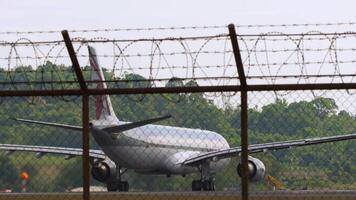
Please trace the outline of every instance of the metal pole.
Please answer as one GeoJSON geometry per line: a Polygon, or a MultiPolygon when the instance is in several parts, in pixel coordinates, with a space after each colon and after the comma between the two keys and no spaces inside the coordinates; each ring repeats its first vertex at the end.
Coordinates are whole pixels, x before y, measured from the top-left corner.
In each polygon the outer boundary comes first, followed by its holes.
{"type": "Polygon", "coordinates": [[[90,172],[90,167],[89,162],[90,164],[89,155],[89,95],[85,93],[82,97],[82,116],[83,130],[83,134],[82,138],[83,142],[82,146],[83,150],[83,155],[82,159],[83,159],[82,165],[83,171],[83,200],[89,200],[90,196],[90,175],[89,170],[90,172]]]}
{"type": "Polygon", "coordinates": [[[235,61],[237,68],[238,73],[241,86],[241,87],[245,87],[247,86],[246,77],[244,72],[243,65],[241,57],[241,55],[239,47],[236,33],[234,24],[229,24],[228,29],[229,27],[229,33],[231,41],[234,54],[235,61]]]}
{"type": "Polygon", "coordinates": [[[246,90],[242,90],[244,91],[241,91],[241,152],[242,174],[242,189],[241,187],[242,193],[242,200],[248,200],[248,185],[249,181],[248,160],[248,94],[246,90]]]}
{"type": "MultiPolygon", "coordinates": [[[[88,89],[84,92],[92,95],[96,95],[125,94],[148,94],[171,93],[188,93],[211,92],[233,92],[242,90],[241,86],[237,85],[232,85],[228,86],[205,86],[183,87],[168,87],[140,88],[120,88],[94,89],[88,89]]],[[[311,90],[339,90],[356,89],[356,83],[343,83],[327,84],[321,83],[323,84],[288,84],[266,85],[246,85],[247,91],[278,91],[311,90]]],[[[25,96],[80,96],[84,93],[81,89],[67,89],[63,90],[4,90],[0,91],[0,97],[25,96]]]]}
{"type": "Polygon", "coordinates": [[[78,61],[77,58],[76,54],[73,47],[72,42],[69,35],[67,30],[64,30],[60,33],[62,33],[63,38],[66,45],[67,49],[69,55],[75,72],[79,83],[82,90],[83,88],[83,90],[87,89],[83,74],[78,61]]]}
{"type": "Polygon", "coordinates": [[[73,47],[72,42],[67,31],[63,29],[62,35],[72,62],[72,65],[75,71],[80,87],[82,95],[82,124],[83,128],[82,143],[82,158],[83,178],[83,200],[89,200],[90,196],[90,172],[89,143],[89,95],[87,86],[75,52],[73,47]]]}
{"type": "Polygon", "coordinates": [[[241,194],[242,200],[248,200],[248,184],[249,180],[248,161],[248,104],[247,83],[246,78],[244,72],[241,56],[234,24],[229,24],[228,28],[233,50],[238,73],[241,87],[241,159],[242,175],[241,194]]]}

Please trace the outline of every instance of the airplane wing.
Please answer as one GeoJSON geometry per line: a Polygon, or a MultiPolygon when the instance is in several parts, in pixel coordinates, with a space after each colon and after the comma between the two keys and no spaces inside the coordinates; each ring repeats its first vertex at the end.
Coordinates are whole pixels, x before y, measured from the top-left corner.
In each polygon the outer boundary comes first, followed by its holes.
{"type": "MultiPolygon", "coordinates": [[[[9,153],[18,152],[16,151],[23,152],[32,152],[36,153],[36,157],[40,157],[46,154],[52,154],[63,155],[65,159],[69,159],[74,157],[77,156],[82,156],[82,149],[80,148],[71,148],[61,147],[41,146],[27,145],[7,144],[0,144],[0,150],[3,150],[8,152],[9,153]]],[[[106,155],[100,150],[90,150],[88,155],[92,158],[97,159],[105,159],[106,155]]]]}
{"type": "Polygon", "coordinates": [[[63,128],[72,130],[76,130],[81,131],[82,129],[82,127],[80,126],[71,125],[55,123],[51,122],[38,121],[34,120],[25,119],[17,118],[13,118],[14,120],[22,122],[37,124],[48,126],[56,127],[59,128],[63,128]]]}
{"type": "MultiPolygon", "coordinates": [[[[286,149],[295,147],[311,145],[341,141],[347,140],[356,139],[356,133],[352,134],[335,136],[331,136],[316,138],[303,139],[277,142],[248,145],[248,151],[250,154],[262,152],[266,152],[271,150],[275,150],[286,149]]],[[[200,164],[205,161],[210,160],[218,160],[226,158],[239,156],[241,152],[241,147],[234,147],[229,149],[221,150],[206,152],[189,158],[185,160],[182,164],[186,165],[195,166],[200,164]]]]}

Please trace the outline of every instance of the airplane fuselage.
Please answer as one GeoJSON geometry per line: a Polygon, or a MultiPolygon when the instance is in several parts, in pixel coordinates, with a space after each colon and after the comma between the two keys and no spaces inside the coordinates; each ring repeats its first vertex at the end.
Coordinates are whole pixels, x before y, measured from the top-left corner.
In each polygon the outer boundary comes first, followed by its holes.
{"type": "MultiPolygon", "coordinates": [[[[191,157],[204,152],[226,149],[230,148],[224,137],[214,132],[205,130],[184,128],[158,125],[148,125],[123,132],[115,134],[109,134],[101,130],[100,122],[95,122],[90,131],[98,144],[110,159],[124,168],[133,169],[137,172],[155,174],[179,174],[183,175],[196,172],[198,168],[182,165],[183,161],[191,157]]],[[[216,171],[228,164],[229,159],[225,159],[217,162],[211,162],[211,166],[212,171],[216,171]]]]}

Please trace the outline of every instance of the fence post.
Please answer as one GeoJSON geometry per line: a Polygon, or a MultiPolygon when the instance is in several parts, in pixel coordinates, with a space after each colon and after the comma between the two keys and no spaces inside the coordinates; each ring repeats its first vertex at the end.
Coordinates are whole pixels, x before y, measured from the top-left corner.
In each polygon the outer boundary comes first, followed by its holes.
{"type": "Polygon", "coordinates": [[[90,190],[90,178],[89,149],[89,95],[85,93],[82,97],[82,116],[83,132],[83,136],[82,138],[83,142],[82,146],[83,150],[83,195],[83,200],[89,200],[90,190]]]}
{"type": "Polygon", "coordinates": [[[248,95],[246,78],[244,72],[242,60],[237,38],[236,32],[234,24],[229,24],[228,27],[234,55],[236,65],[240,82],[241,90],[241,157],[242,175],[242,179],[241,190],[242,200],[248,200],[248,184],[249,180],[248,161],[248,95]]]}
{"type": "Polygon", "coordinates": [[[83,150],[82,151],[83,185],[83,200],[90,200],[90,172],[89,141],[89,94],[87,86],[75,52],[70,38],[67,30],[63,30],[62,35],[68,51],[68,53],[71,59],[72,65],[76,74],[81,89],[82,95],[82,123],[83,129],[82,142],[82,146],[83,150]]]}

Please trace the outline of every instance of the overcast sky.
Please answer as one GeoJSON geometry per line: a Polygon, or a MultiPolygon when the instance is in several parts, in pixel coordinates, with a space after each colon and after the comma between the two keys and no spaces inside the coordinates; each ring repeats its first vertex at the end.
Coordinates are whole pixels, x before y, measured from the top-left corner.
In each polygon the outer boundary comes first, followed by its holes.
{"type": "Polygon", "coordinates": [[[300,0],[296,1],[280,0],[192,0],[154,0],[146,1],[130,0],[126,1],[108,0],[95,1],[85,0],[26,0],[22,1],[6,0],[0,0],[1,9],[0,16],[1,31],[28,30],[51,30],[72,29],[146,27],[165,26],[217,25],[224,25],[232,22],[236,24],[269,24],[292,23],[349,22],[351,21],[356,22],[356,1],[352,0],[340,0],[336,1],[326,0],[300,0]]]}
{"type": "MultiPolygon", "coordinates": [[[[0,0],[0,21],[1,27],[0,32],[9,31],[24,31],[39,30],[88,29],[158,27],[187,26],[218,25],[225,25],[232,23],[237,25],[260,24],[326,23],[345,22],[356,22],[356,0],[296,0],[292,1],[284,0],[183,0],[153,0],[147,1],[129,0],[125,1],[111,0],[92,1],[88,0],[25,0],[21,1],[9,0],[0,0]]],[[[14,41],[20,37],[24,36],[1,34],[0,41],[14,41]]],[[[349,27],[330,26],[327,31],[350,31],[349,27]]],[[[35,39],[42,40],[48,40],[48,34],[44,36],[37,34],[35,39]]],[[[0,55],[8,55],[9,50],[5,49],[0,55]]],[[[57,39],[61,39],[60,34],[53,34],[57,39]]],[[[292,26],[291,32],[300,32],[292,26]]],[[[130,38],[137,32],[128,32],[130,38]]],[[[102,63],[112,61],[108,59],[102,59],[102,63]]],[[[258,32],[266,32],[266,28],[263,29],[258,32]]],[[[7,66],[7,60],[3,60],[5,66],[7,66]]],[[[320,27],[309,27],[313,30],[320,27]]],[[[281,27],[275,31],[283,31],[281,27]]],[[[120,34],[114,36],[120,38],[120,34]]],[[[342,58],[348,60],[354,58],[342,58]]],[[[80,37],[84,33],[79,33],[80,37]]],[[[100,51],[103,55],[105,51],[100,51]]],[[[105,33],[101,32],[101,36],[105,33]]],[[[214,34],[210,32],[207,34],[214,34]]]]}

